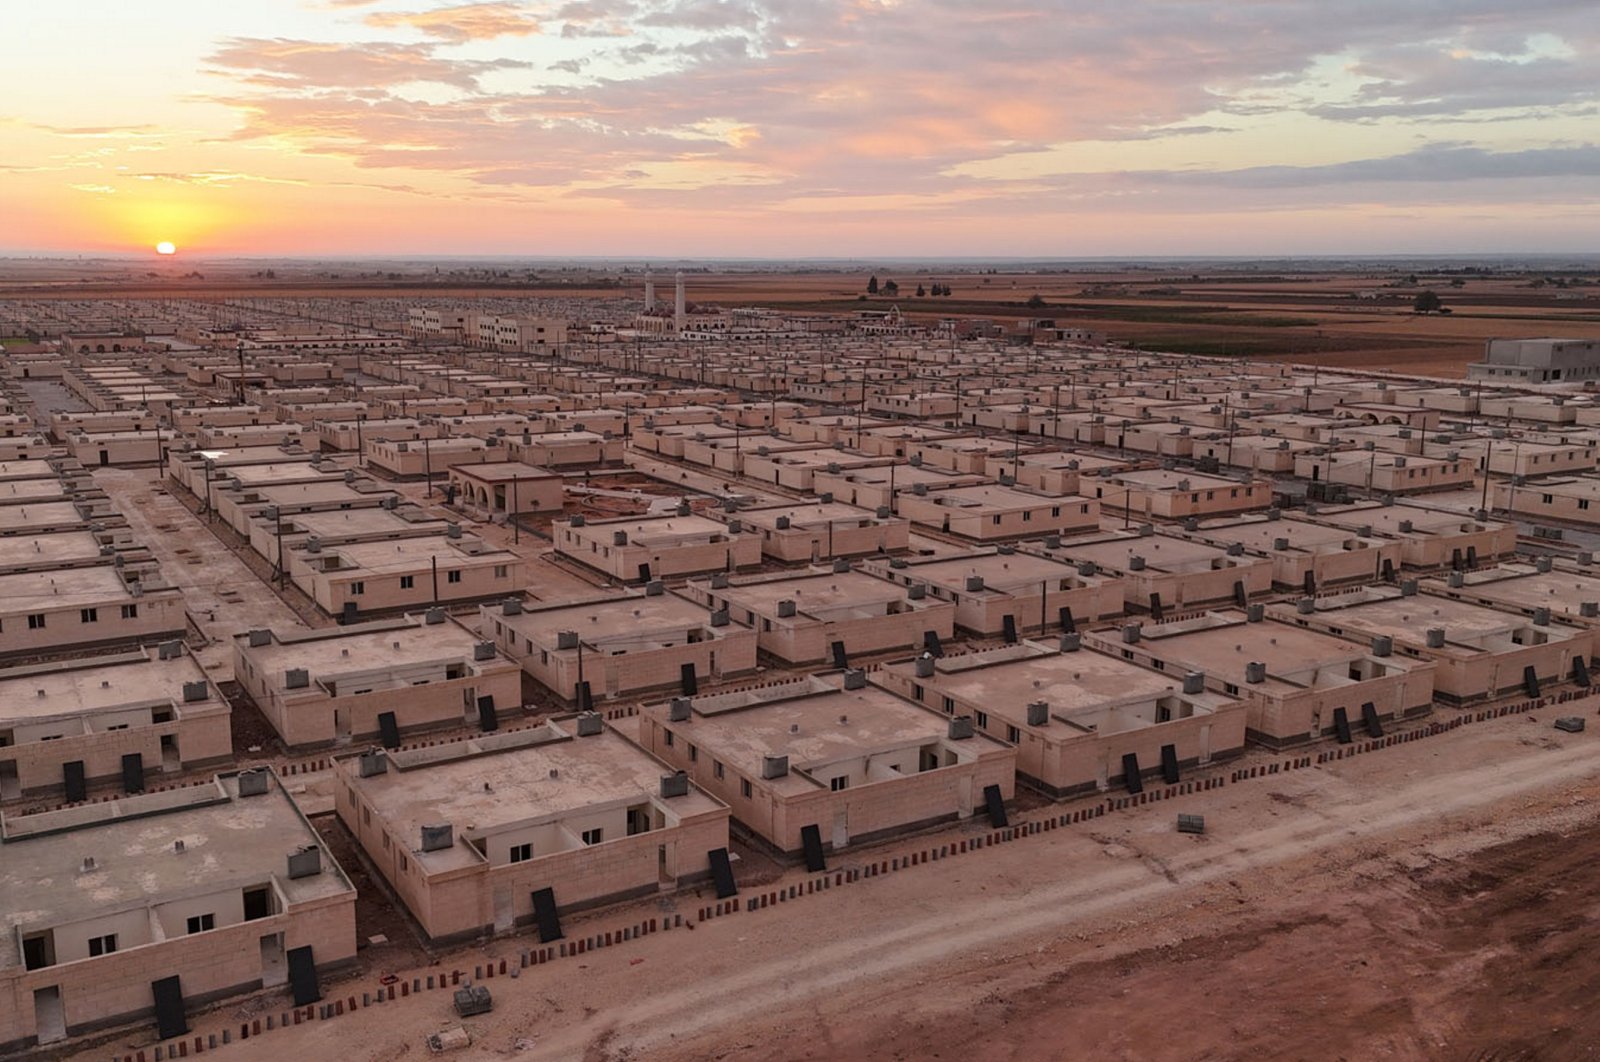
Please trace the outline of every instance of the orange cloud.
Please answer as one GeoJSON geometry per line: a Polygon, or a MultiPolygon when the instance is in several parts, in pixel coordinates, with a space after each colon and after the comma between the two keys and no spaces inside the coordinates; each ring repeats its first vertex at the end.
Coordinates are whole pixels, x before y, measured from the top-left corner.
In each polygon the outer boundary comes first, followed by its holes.
{"type": "Polygon", "coordinates": [[[487,1],[420,12],[378,12],[367,15],[364,21],[375,28],[410,28],[433,38],[454,43],[493,39],[505,36],[530,36],[541,32],[540,23],[519,4],[500,0],[487,1]]]}

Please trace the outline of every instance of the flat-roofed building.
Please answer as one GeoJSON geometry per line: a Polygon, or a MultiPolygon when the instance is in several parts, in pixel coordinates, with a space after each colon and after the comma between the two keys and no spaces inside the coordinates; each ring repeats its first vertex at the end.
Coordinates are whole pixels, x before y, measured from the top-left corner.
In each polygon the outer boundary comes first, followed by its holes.
{"type": "Polygon", "coordinates": [[[1137,530],[1101,532],[1069,537],[1048,536],[1044,539],[1022,543],[1019,548],[1076,567],[1082,577],[1108,576],[1120,586],[1126,606],[1155,612],[1167,609],[1189,609],[1225,603],[1247,603],[1250,597],[1271,591],[1273,566],[1270,559],[1155,532],[1150,525],[1137,530]]]}
{"type": "Polygon", "coordinates": [[[432,440],[414,441],[367,437],[365,453],[368,464],[398,478],[426,477],[443,475],[456,465],[477,464],[501,460],[505,455],[504,451],[490,447],[484,439],[471,436],[459,436],[432,440]]]}
{"type": "Polygon", "coordinates": [[[763,555],[784,562],[815,562],[840,557],[903,551],[909,548],[909,522],[884,510],[877,512],[837,501],[817,501],[740,509],[728,519],[738,521],[759,536],[763,555]]]}
{"type": "Polygon", "coordinates": [[[363,616],[446,602],[466,602],[501,597],[521,591],[526,584],[526,561],[509,550],[495,547],[474,536],[461,535],[453,526],[446,533],[380,541],[348,541],[327,546],[309,541],[286,560],[290,579],[324,611],[348,622],[363,616]]]}
{"type": "Polygon", "coordinates": [[[1100,503],[1077,495],[1056,496],[1010,487],[986,485],[950,488],[923,493],[899,491],[895,510],[913,523],[981,543],[1050,533],[1073,534],[1098,528],[1100,503]]]}
{"type": "Polygon", "coordinates": [[[1004,546],[937,557],[873,559],[864,562],[862,570],[908,587],[922,585],[930,598],[955,604],[955,625],[983,637],[1059,629],[1063,618],[1070,616],[1073,623],[1097,621],[1122,614],[1124,606],[1122,585],[1114,574],[1082,573],[1078,568],[1054,559],[1004,546]]]}
{"type": "Polygon", "coordinates": [[[1113,471],[1108,475],[1082,480],[1081,494],[1097,499],[1104,508],[1139,515],[1146,519],[1180,520],[1266,508],[1272,501],[1271,481],[1258,480],[1242,483],[1236,480],[1168,469],[1113,471]]]}
{"type": "Polygon", "coordinates": [[[833,571],[791,575],[757,576],[731,580],[723,576],[689,582],[683,592],[691,599],[715,611],[726,611],[732,619],[757,630],[759,648],[790,664],[810,664],[835,658],[837,644],[847,656],[859,656],[922,647],[930,634],[942,640],[952,636],[956,605],[926,596],[892,582],[853,570],[840,560],[833,571]]]}
{"type": "Polygon", "coordinates": [[[1269,558],[1272,562],[1274,583],[1287,588],[1318,587],[1356,581],[1365,582],[1391,577],[1401,568],[1402,546],[1398,540],[1362,535],[1359,531],[1283,518],[1273,511],[1263,515],[1236,520],[1210,520],[1179,532],[1184,538],[1222,549],[1269,558]]]}
{"type": "Polygon", "coordinates": [[[290,569],[294,558],[302,554],[314,541],[318,550],[346,543],[391,541],[447,534],[450,522],[430,515],[418,506],[407,504],[393,507],[372,507],[337,510],[317,510],[287,514],[268,506],[255,514],[248,528],[248,538],[253,549],[276,568],[290,569]]]}
{"type": "Polygon", "coordinates": [[[121,567],[104,563],[97,566],[0,574],[0,659],[78,652],[85,649],[186,636],[188,628],[182,593],[167,583],[153,567],[121,567]]]}
{"type": "Polygon", "coordinates": [[[391,488],[360,475],[345,477],[327,475],[311,481],[234,487],[216,483],[212,484],[211,503],[218,516],[242,535],[248,536],[253,523],[270,510],[280,512],[286,517],[303,513],[349,511],[382,507],[396,509],[400,507],[400,495],[391,488]]]}
{"type": "Polygon", "coordinates": [[[68,799],[83,799],[83,786],[115,778],[137,791],[142,789],[147,772],[172,773],[227,761],[232,755],[229,705],[182,643],[174,640],[159,647],[0,670],[0,800],[38,793],[66,793],[68,799]]]}
{"type": "Polygon", "coordinates": [[[211,783],[5,819],[0,831],[0,894],[6,898],[6,932],[0,935],[0,1050],[27,1048],[154,1016],[158,988],[173,987],[179,1001],[200,1005],[221,997],[286,984],[289,966],[304,956],[319,973],[342,967],[356,957],[355,888],[270,770],[220,775],[211,783]]]}
{"type": "Polygon", "coordinates": [[[1600,474],[1572,475],[1529,480],[1497,480],[1492,483],[1490,497],[1493,508],[1524,516],[1582,524],[1600,524],[1600,474]]]}
{"type": "Polygon", "coordinates": [[[1512,562],[1465,572],[1452,572],[1440,578],[1421,581],[1420,588],[1430,594],[1473,603],[1530,617],[1548,615],[1581,626],[1600,626],[1600,571],[1592,565],[1540,557],[1532,563],[1512,562]]]}
{"type": "Polygon", "coordinates": [[[1400,542],[1402,565],[1412,568],[1435,568],[1447,565],[1472,567],[1516,552],[1517,531],[1514,524],[1479,520],[1445,512],[1404,505],[1385,506],[1374,502],[1337,506],[1322,506],[1302,517],[1307,521],[1356,532],[1359,537],[1392,539],[1400,542]]]}
{"type": "Polygon", "coordinates": [[[432,728],[481,724],[480,702],[484,697],[496,712],[517,709],[522,704],[520,668],[486,640],[437,610],[426,614],[342,628],[282,634],[264,629],[238,635],[233,639],[234,675],[287,745],[297,747],[370,739],[383,735],[383,715],[392,714],[394,727],[403,736],[432,728]]]}
{"type": "Polygon", "coordinates": [[[456,504],[473,508],[491,518],[560,511],[564,504],[563,477],[544,469],[513,460],[450,468],[448,485],[455,489],[456,504]]]}
{"type": "Polygon", "coordinates": [[[507,459],[546,469],[597,467],[616,464],[622,460],[625,448],[622,437],[593,431],[573,430],[548,432],[540,434],[509,435],[502,439],[503,456],[507,459]]]}
{"type": "Polygon", "coordinates": [[[837,850],[913,828],[969,817],[984,806],[986,789],[996,786],[1003,800],[1013,797],[1017,750],[975,731],[968,720],[954,720],[868,684],[861,672],[850,672],[839,682],[810,677],[740,692],[680,699],[643,708],[640,719],[640,742],[647,751],[688,774],[691,781],[730,807],[734,818],[781,853],[800,852],[806,830],[816,829],[821,846],[837,850]]]}
{"type": "Polygon", "coordinates": [[[1587,668],[1593,649],[1595,631],[1554,620],[1547,614],[1534,617],[1429,594],[1414,594],[1410,585],[1400,587],[1369,587],[1272,607],[1267,610],[1284,623],[1364,639],[1389,639],[1397,653],[1434,664],[1434,696],[1453,705],[1521,693],[1537,697],[1533,688],[1566,682],[1574,673],[1573,661],[1581,659],[1587,668]]]}
{"type": "Polygon", "coordinates": [[[1473,482],[1475,465],[1455,452],[1440,459],[1391,453],[1374,449],[1331,452],[1323,454],[1305,453],[1296,458],[1294,472],[1299,478],[1358,487],[1366,490],[1394,494],[1457,488],[1473,482]]]}
{"type": "Polygon", "coordinates": [[[1433,693],[1433,662],[1393,654],[1388,646],[1368,644],[1262,617],[1262,606],[1252,605],[1246,610],[1226,609],[1161,623],[1129,624],[1121,629],[1083,634],[1084,644],[1134,663],[1175,674],[1204,673],[1206,688],[1246,702],[1248,739],[1281,749],[1335,734],[1338,710],[1343,710],[1352,727],[1361,725],[1364,704],[1371,703],[1380,721],[1405,718],[1430,712],[1433,693]]]}
{"type": "Polygon", "coordinates": [[[674,515],[670,516],[589,521],[580,515],[551,525],[556,552],[621,581],[677,578],[712,571],[729,571],[760,564],[761,544],[753,529],[734,529],[732,525],[698,515],[674,515]]]}
{"type": "Polygon", "coordinates": [[[592,715],[556,719],[528,729],[413,750],[373,753],[335,760],[336,804],[340,818],[430,940],[460,940],[485,932],[502,932],[534,921],[534,894],[548,888],[559,912],[665,891],[709,876],[711,851],[728,847],[729,810],[726,805],[676,776],[592,715]]]}
{"type": "Polygon", "coordinates": [[[760,447],[753,452],[744,454],[741,474],[748,479],[769,483],[795,491],[810,492],[813,488],[817,471],[838,472],[894,463],[895,458],[846,451],[825,446],[813,449],[772,451],[768,448],[760,447]]]}
{"type": "Polygon", "coordinates": [[[1036,642],[890,665],[875,672],[872,681],[899,695],[956,716],[970,716],[979,731],[1016,747],[1018,777],[1055,797],[1127,784],[1130,765],[1138,778],[1160,775],[1165,767],[1201,766],[1239,754],[1245,745],[1246,709],[1243,702],[1206,691],[1202,675],[1163,674],[1100,652],[1078,649],[1075,637],[1062,649],[1036,642]]]}
{"type": "Polygon", "coordinates": [[[1485,378],[1525,384],[1536,384],[1590,380],[1600,377],[1600,339],[1572,339],[1534,338],[1530,339],[1492,339],[1487,341],[1484,360],[1467,366],[1468,378],[1485,378]]]}
{"type": "Polygon", "coordinates": [[[439,424],[430,422],[426,423],[411,417],[361,417],[357,419],[316,422],[315,429],[319,445],[325,450],[352,452],[364,452],[366,440],[419,441],[424,438],[437,439],[443,434],[439,424]]]}
{"type": "Polygon", "coordinates": [[[842,470],[838,473],[819,471],[814,474],[814,490],[820,494],[832,494],[835,500],[874,510],[887,506],[894,512],[899,512],[898,497],[907,494],[930,494],[946,488],[983,486],[990,482],[989,477],[977,474],[953,473],[921,465],[920,461],[912,464],[879,466],[854,470],[842,470]]]}
{"type": "Polygon", "coordinates": [[[481,607],[477,630],[545,688],[573,702],[580,702],[579,683],[587,683],[593,697],[610,698],[680,685],[687,667],[698,681],[714,681],[755,671],[758,644],[755,631],[679,596],[660,592],[658,583],[653,589],[620,597],[605,597],[529,606],[519,598],[481,607]]]}

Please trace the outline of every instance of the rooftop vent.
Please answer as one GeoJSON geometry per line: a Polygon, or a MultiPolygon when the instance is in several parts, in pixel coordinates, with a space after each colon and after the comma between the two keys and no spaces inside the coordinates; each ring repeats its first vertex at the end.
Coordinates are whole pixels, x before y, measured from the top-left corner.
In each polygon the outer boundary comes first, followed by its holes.
{"type": "Polygon", "coordinates": [[[420,849],[425,852],[449,849],[454,846],[453,827],[449,824],[439,824],[431,825],[423,824],[420,829],[420,849]]]}
{"type": "Polygon", "coordinates": [[[863,670],[852,669],[847,671],[844,676],[843,688],[847,690],[856,690],[865,688],[867,684],[866,675],[863,670]]]}
{"type": "Polygon", "coordinates": [[[209,696],[209,685],[204,679],[183,683],[183,703],[195,703],[207,700],[209,696]]]}
{"type": "Polygon", "coordinates": [[[1081,635],[1075,632],[1061,634],[1059,641],[1059,651],[1063,653],[1076,652],[1081,649],[1081,635]]]}
{"type": "Polygon", "coordinates": [[[1048,723],[1049,711],[1049,704],[1045,701],[1037,701],[1028,703],[1026,721],[1028,726],[1043,726],[1048,723]]]}
{"type": "Polygon", "coordinates": [[[783,777],[788,774],[789,766],[787,756],[764,756],[762,766],[761,777],[768,780],[783,777]]]}
{"type": "Polygon", "coordinates": [[[662,798],[670,798],[686,796],[689,790],[689,781],[686,772],[679,771],[674,773],[661,776],[659,793],[662,798]]]}
{"type": "Polygon", "coordinates": [[[266,768],[254,768],[238,772],[237,781],[239,795],[243,797],[265,795],[268,790],[268,778],[270,771],[266,768]]]}
{"type": "Polygon", "coordinates": [[[1266,665],[1262,662],[1253,661],[1246,664],[1245,681],[1256,685],[1266,680],[1266,665]]]}
{"type": "Polygon", "coordinates": [[[952,740],[959,740],[970,739],[974,734],[974,724],[971,716],[964,715],[951,718],[948,722],[948,737],[952,740]]]}
{"type": "Polygon", "coordinates": [[[445,621],[446,615],[442,608],[434,607],[428,609],[425,613],[424,618],[426,625],[436,625],[441,624],[445,621]]]}
{"type": "Polygon", "coordinates": [[[1373,638],[1371,644],[1371,651],[1374,656],[1381,657],[1387,657],[1392,655],[1393,647],[1393,641],[1391,637],[1387,636],[1379,636],[1373,638]]]}
{"type": "Polygon", "coordinates": [[[672,699],[669,705],[668,718],[670,722],[685,722],[690,720],[692,715],[692,701],[688,698],[680,697],[672,699]]]}
{"type": "Polygon", "coordinates": [[[1444,647],[1446,636],[1446,632],[1444,628],[1428,628],[1425,635],[1427,647],[1437,649],[1444,647]]]}
{"type": "Polygon", "coordinates": [[[373,749],[361,754],[358,759],[358,775],[363,778],[385,773],[387,769],[387,758],[382,749],[373,749]]]}
{"type": "Polygon", "coordinates": [[[1205,684],[1205,675],[1200,672],[1189,672],[1184,676],[1182,688],[1183,693],[1189,695],[1196,695],[1204,692],[1205,684]]]}
{"type": "Polygon", "coordinates": [[[519,597],[506,598],[502,603],[502,614],[505,616],[513,616],[522,614],[523,610],[523,600],[519,597]]]}
{"type": "Polygon", "coordinates": [[[297,849],[289,854],[287,860],[287,876],[290,880],[318,875],[321,871],[321,848],[314,844],[308,844],[297,849]]]}
{"type": "Polygon", "coordinates": [[[1141,625],[1137,623],[1130,623],[1124,625],[1122,629],[1122,639],[1125,644],[1135,644],[1139,642],[1141,634],[1141,625]]]}
{"type": "Polygon", "coordinates": [[[285,689],[300,689],[309,687],[309,674],[307,670],[302,668],[294,668],[285,670],[285,689]]]}
{"type": "Polygon", "coordinates": [[[794,600],[790,599],[785,599],[777,602],[777,615],[781,618],[787,618],[796,616],[796,604],[794,600]]]}
{"type": "Polygon", "coordinates": [[[496,647],[494,642],[490,641],[481,641],[474,644],[473,657],[474,661],[483,661],[496,659],[496,647]]]}

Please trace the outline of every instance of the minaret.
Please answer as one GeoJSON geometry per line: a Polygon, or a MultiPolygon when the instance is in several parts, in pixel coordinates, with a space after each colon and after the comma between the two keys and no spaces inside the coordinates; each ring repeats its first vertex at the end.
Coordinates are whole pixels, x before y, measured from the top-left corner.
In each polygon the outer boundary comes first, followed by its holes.
{"type": "Polygon", "coordinates": [[[652,273],[647,272],[644,282],[644,312],[649,313],[654,311],[656,306],[654,282],[652,273]]]}
{"type": "Polygon", "coordinates": [[[676,272],[675,283],[675,330],[681,333],[685,327],[686,309],[685,291],[683,274],[681,270],[676,272]]]}

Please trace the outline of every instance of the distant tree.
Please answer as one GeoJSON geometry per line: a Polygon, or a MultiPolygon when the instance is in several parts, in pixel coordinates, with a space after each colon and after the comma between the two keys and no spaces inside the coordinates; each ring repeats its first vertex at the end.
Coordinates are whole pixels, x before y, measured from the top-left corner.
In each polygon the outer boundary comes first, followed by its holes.
{"type": "Polygon", "coordinates": [[[875,295],[879,293],[880,287],[878,279],[875,274],[870,277],[867,287],[867,294],[871,295],[875,295]]]}
{"type": "Polygon", "coordinates": [[[1458,277],[1451,280],[1450,284],[1452,288],[1461,288],[1465,286],[1465,281],[1458,277]]]}
{"type": "Polygon", "coordinates": [[[1414,300],[1413,307],[1415,312],[1423,314],[1438,312],[1442,309],[1442,301],[1438,295],[1430,289],[1419,293],[1414,300]]]}
{"type": "Polygon", "coordinates": [[[897,296],[899,290],[897,282],[891,279],[885,282],[882,286],[882,293],[886,296],[891,298],[897,296]]]}
{"type": "Polygon", "coordinates": [[[1047,304],[1040,294],[1034,293],[1027,301],[1025,305],[1029,308],[1036,309],[1046,306],[1047,304]]]}
{"type": "MultiPolygon", "coordinates": [[[[915,292],[916,297],[926,297],[926,291],[923,285],[919,283],[915,292]]],[[[938,294],[936,290],[934,294],[938,294]]]]}
{"type": "Polygon", "coordinates": [[[943,295],[947,297],[952,295],[951,288],[949,284],[943,284],[943,295]]]}

